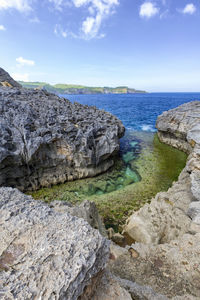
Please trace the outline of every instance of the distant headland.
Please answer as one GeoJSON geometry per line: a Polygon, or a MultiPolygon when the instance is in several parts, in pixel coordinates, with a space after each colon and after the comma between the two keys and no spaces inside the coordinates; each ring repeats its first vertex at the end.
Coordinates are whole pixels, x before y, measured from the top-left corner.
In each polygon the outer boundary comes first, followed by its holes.
{"type": "Polygon", "coordinates": [[[43,82],[27,82],[19,81],[20,84],[25,88],[30,88],[45,89],[49,92],[57,93],[62,94],[129,94],[142,93],[146,93],[146,91],[138,90],[137,90],[133,88],[129,88],[126,86],[121,86],[113,88],[111,87],[90,87],[81,85],[63,84],[59,84],[51,85],[47,83],[43,82]]]}

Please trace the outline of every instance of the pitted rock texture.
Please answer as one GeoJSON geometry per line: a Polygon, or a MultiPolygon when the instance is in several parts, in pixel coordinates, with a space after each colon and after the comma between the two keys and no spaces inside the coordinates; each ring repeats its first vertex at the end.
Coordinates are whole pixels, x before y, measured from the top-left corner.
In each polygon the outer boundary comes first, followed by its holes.
{"type": "Polygon", "coordinates": [[[97,276],[104,268],[109,256],[109,241],[102,237],[97,230],[92,229],[89,224],[83,220],[72,216],[67,213],[60,213],[56,212],[43,203],[23,194],[16,189],[8,188],[0,188],[0,299],[56,299],[75,300],[82,294],[85,287],[91,283],[91,279],[97,276]]]}
{"type": "Polygon", "coordinates": [[[51,185],[85,177],[91,177],[105,171],[112,166],[119,149],[119,138],[123,136],[125,130],[120,120],[105,111],[99,110],[95,107],[84,106],[77,103],[72,104],[70,101],[42,90],[32,90],[13,88],[0,88],[0,122],[1,126],[0,143],[0,186],[9,186],[18,188],[22,191],[27,190],[35,190],[41,187],[47,187],[51,185]]]}
{"type": "Polygon", "coordinates": [[[150,204],[147,204],[137,212],[130,216],[124,228],[124,233],[136,243],[132,245],[133,252],[138,254],[133,256],[125,254],[118,258],[113,266],[113,272],[118,276],[132,281],[135,279],[138,284],[151,286],[155,292],[163,294],[171,299],[200,299],[200,225],[200,115],[200,101],[190,102],[175,109],[163,113],[157,120],[158,135],[160,140],[189,154],[186,165],[179,177],[178,181],[174,183],[168,191],[157,194],[150,204]]]}
{"type": "Polygon", "coordinates": [[[89,224],[94,228],[98,230],[103,236],[107,237],[107,234],[105,226],[101,217],[98,212],[95,202],[94,202],[87,200],[83,201],[79,206],[74,206],[70,203],[65,201],[60,201],[56,200],[58,201],[53,201],[50,203],[50,207],[54,209],[55,211],[64,213],[66,212],[70,214],[79,218],[82,218],[89,224]]]}
{"type": "Polygon", "coordinates": [[[5,86],[14,87],[21,88],[22,86],[11,77],[4,69],[0,68],[0,86],[5,86]]]}
{"type": "Polygon", "coordinates": [[[200,143],[200,101],[194,101],[192,102],[186,103],[174,109],[165,112],[160,116],[158,117],[157,121],[156,126],[158,130],[158,135],[161,141],[174,147],[184,151],[190,154],[196,144],[200,143]]]}

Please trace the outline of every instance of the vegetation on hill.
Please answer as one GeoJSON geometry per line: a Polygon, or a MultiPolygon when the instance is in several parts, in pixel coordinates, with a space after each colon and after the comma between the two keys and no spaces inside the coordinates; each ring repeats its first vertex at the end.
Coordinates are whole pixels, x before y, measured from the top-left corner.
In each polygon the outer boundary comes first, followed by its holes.
{"type": "Polygon", "coordinates": [[[108,87],[89,87],[81,85],[63,84],[59,84],[51,85],[47,83],[43,82],[27,82],[19,81],[19,82],[23,87],[28,88],[46,89],[47,91],[62,94],[119,94],[140,93],[147,93],[144,91],[142,91],[131,88],[125,87],[127,86],[122,86],[114,88],[108,87]]]}

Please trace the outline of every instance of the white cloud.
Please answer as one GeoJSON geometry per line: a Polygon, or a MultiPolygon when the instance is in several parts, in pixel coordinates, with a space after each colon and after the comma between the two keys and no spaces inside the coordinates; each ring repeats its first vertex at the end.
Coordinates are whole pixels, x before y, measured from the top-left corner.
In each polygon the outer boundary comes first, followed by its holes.
{"type": "Polygon", "coordinates": [[[0,31],[5,31],[7,29],[3,26],[5,25],[0,25],[0,31]]]}
{"type": "Polygon", "coordinates": [[[100,28],[104,19],[108,17],[113,14],[116,6],[119,5],[119,0],[48,0],[49,2],[54,4],[55,8],[60,11],[62,11],[64,7],[71,7],[72,5],[78,8],[87,7],[88,11],[88,14],[82,22],[79,34],[69,31],[64,31],[61,26],[57,24],[54,30],[54,34],[65,37],[70,36],[76,38],[82,38],[86,39],[97,38],[101,38],[105,36],[105,34],[99,34],[100,28]]]}
{"type": "Polygon", "coordinates": [[[0,0],[0,10],[15,9],[21,12],[27,12],[31,10],[31,8],[30,4],[31,0],[0,0]]]}
{"type": "MultiPolygon", "coordinates": [[[[119,1],[117,0],[72,0],[75,6],[75,7],[80,8],[80,7],[88,5],[88,10],[90,15],[86,17],[86,18],[82,23],[81,31],[83,35],[84,38],[89,39],[97,37],[101,26],[104,19],[113,14],[114,10],[117,5],[119,5],[119,1]]],[[[105,36],[101,34],[100,37],[101,37],[105,36]]]]}
{"type": "Polygon", "coordinates": [[[154,16],[159,13],[159,8],[157,7],[156,6],[154,3],[150,2],[144,2],[140,7],[140,13],[139,11],[140,16],[146,18],[150,18],[154,16]]]}
{"type": "Polygon", "coordinates": [[[18,64],[18,66],[34,66],[35,64],[36,63],[32,60],[25,59],[22,57],[18,57],[20,58],[16,58],[16,60],[18,64]]]}
{"type": "Polygon", "coordinates": [[[191,14],[191,15],[195,13],[196,9],[195,5],[191,3],[189,4],[187,4],[182,11],[183,14],[191,14]]]}
{"type": "Polygon", "coordinates": [[[63,30],[62,26],[58,24],[57,23],[54,29],[54,33],[58,36],[61,36],[65,38],[68,36],[67,31],[63,30]]]}
{"type": "Polygon", "coordinates": [[[11,76],[12,77],[17,81],[23,81],[28,82],[29,80],[29,74],[27,73],[23,74],[17,73],[12,73],[11,76]]]}

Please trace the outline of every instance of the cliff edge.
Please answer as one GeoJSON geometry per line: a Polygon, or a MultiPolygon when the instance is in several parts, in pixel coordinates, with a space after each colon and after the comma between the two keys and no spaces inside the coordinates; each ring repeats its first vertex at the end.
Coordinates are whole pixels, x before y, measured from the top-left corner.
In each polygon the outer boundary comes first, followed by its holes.
{"type": "MultiPolygon", "coordinates": [[[[151,286],[156,293],[162,293],[168,299],[200,299],[200,205],[200,101],[194,101],[180,106],[176,108],[163,113],[157,120],[158,135],[160,140],[189,154],[187,161],[186,166],[182,171],[177,182],[173,183],[172,187],[166,192],[158,193],[152,201],[130,216],[124,228],[124,234],[129,236],[134,242],[131,246],[128,253],[123,254],[113,263],[111,268],[114,273],[124,279],[133,280],[135,279],[138,284],[151,286]]],[[[148,299],[162,299],[156,296],[148,299]]]]}
{"type": "Polygon", "coordinates": [[[73,104],[68,100],[42,90],[2,87],[0,89],[0,125],[1,129],[0,142],[0,186],[5,186],[16,187],[22,191],[27,190],[34,190],[52,185],[86,177],[91,177],[107,170],[113,165],[119,150],[119,139],[123,136],[125,129],[121,121],[111,114],[93,107],[86,106],[76,103],[73,104]]]}

